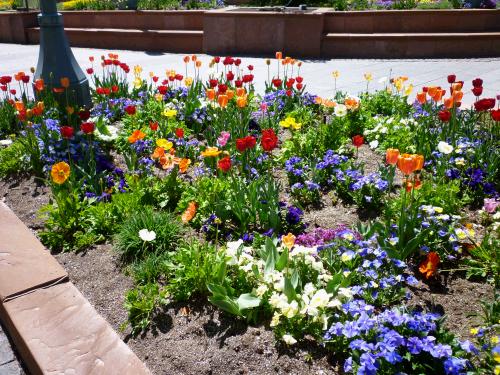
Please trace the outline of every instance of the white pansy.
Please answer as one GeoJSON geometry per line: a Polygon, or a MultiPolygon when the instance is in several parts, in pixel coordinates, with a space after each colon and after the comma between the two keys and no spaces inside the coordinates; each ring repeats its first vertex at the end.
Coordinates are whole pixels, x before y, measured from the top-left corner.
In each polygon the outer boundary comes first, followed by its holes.
{"type": "Polygon", "coordinates": [[[260,297],[267,292],[268,288],[269,287],[265,284],[261,284],[256,290],[256,295],[260,297]]]}
{"type": "Polygon", "coordinates": [[[293,336],[289,334],[285,334],[284,336],[283,334],[283,340],[286,344],[291,345],[293,345],[298,342],[297,341],[293,336]]]}
{"type": "Polygon", "coordinates": [[[138,234],[141,239],[142,240],[146,242],[150,242],[155,240],[156,238],[156,234],[154,231],[150,231],[147,229],[141,229],[138,234]]]}
{"type": "Polygon", "coordinates": [[[334,308],[340,308],[342,306],[342,302],[339,299],[335,298],[334,297],[327,305],[327,307],[334,308]]]}
{"type": "Polygon", "coordinates": [[[369,143],[369,147],[372,149],[376,149],[378,147],[379,143],[379,141],[378,140],[374,140],[370,142],[369,143]]]}
{"type": "Polygon", "coordinates": [[[342,253],[341,257],[341,261],[343,262],[347,262],[351,260],[354,256],[354,252],[350,251],[352,252],[346,252],[342,253]]]}
{"type": "Polygon", "coordinates": [[[281,314],[275,312],[270,323],[270,326],[273,327],[277,326],[279,324],[280,320],[281,314]]]}
{"type": "Polygon", "coordinates": [[[0,140],[0,146],[8,146],[12,144],[13,142],[12,140],[8,139],[3,139],[5,140],[0,140]]]}
{"type": "Polygon", "coordinates": [[[438,151],[444,154],[449,154],[453,152],[453,146],[443,141],[440,141],[437,147],[438,151]]]}
{"type": "Polygon", "coordinates": [[[110,125],[105,126],[106,129],[108,134],[104,134],[100,132],[98,128],[96,128],[96,132],[95,133],[97,137],[101,140],[106,141],[112,141],[117,139],[118,137],[119,130],[116,126],[110,125]]]}
{"type": "Polygon", "coordinates": [[[329,302],[332,295],[328,293],[325,289],[319,289],[311,298],[310,305],[315,307],[322,308],[326,307],[329,302]]]}
{"type": "Polygon", "coordinates": [[[438,206],[434,206],[433,208],[435,212],[440,213],[444,212],[443,211],[443,208],[438,206]]]}
{"type": "Polygon", "coordinates": [[[287,304],[281,307],[281,313],[286,317],[290,319],[292,318],[298,313],[299,309],[298,302],[295,300],[294,299],[291,303],[287,303],[287,304]]]}
{"type": "Polygon", "coordinates": [[[313,284],[309,282],[304,287],[303,294],[309,296],[311,296],[316,290],[316,289],[313,284]]]}
{"type": "Polygon", "coordinates": [[[334,112],[337,117],[344,117],[347,113],[347,108],[346,106],[342,104],[337,104],[339,105],[335,106],[334,112]]]}
{"type": "Polygon", "coordinates": [[[338,295],[342,296],[348,299],[351,299],[353,296],[353,294],[350,288],[348,288],[340,287],[338,290],[338,295]]]}

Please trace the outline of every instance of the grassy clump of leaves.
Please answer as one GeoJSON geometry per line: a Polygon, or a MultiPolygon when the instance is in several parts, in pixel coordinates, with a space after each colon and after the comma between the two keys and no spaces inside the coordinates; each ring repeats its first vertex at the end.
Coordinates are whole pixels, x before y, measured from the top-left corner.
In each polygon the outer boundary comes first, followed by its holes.
{"type": "Polygon", "coordinates": [[[147,207],[142,210],[132,213],[121,225],[114,239],[115,248],[125,262],[129,262],[140,259],[153,252],[158,254],[175,250],[182,239],[185,230],[181,222],[171,213],[167,211],[154,211],[151,207],[147,207]],[[144,241],[140,237],[138,232],[143,229],[155,232],[156,238],[151,241],[144,241]]]}

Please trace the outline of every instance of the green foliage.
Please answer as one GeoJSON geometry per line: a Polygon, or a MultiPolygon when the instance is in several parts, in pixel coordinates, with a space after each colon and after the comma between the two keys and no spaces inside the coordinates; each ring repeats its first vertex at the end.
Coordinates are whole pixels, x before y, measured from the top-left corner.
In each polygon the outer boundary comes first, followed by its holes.
{"type": "Polygon", "coordinates": [[[215,246],[208,243],[203,243],[196,241],[190,241],[180,246],[171,258],[171,262],[168,265],[170,269],[167,288],[173,299],[179,301],[183,301],[187,300],[193,296],[208,296],[208,284],[220,282],[225,268],[224,259],[215,246]]]}
{"type": "Polygon", "coordinates": [[[0,179],[14,174],[23,172],[28,170],[29,166],[26,156],[24,147],[22,143],[18,141],[14,141],[10,146],[6,147],[0,146],[0,179]]]}
{"type": "Polygon", "coordinates": [[[16,112],[15,107],[6,101],[0,101],[0,139],[3,139],[8,136],[13,134],[17,134],[20,128],[16,127],[17,123],[16,118],[16,112]]]}
{"type": "Polygon", "coordinates": [[[158,212],[147,206],[140,211],[133,212],[120,226],[114,238],[114,243],[116,251],[121,255],[123,260],[127,262],[143,258],[148,254],[154,252],[158,254],[166,252],[174,251],[179,244],[185,231],[184,227],[180,222],[172,213],[163,211],[158,212]],[[152,241],[143,241],[139,236],[139,231],[143,229],[156,232],[156,238],[152,241]]]}
{"type": "Polygon", "coordinates": [[[148,283],[148,284],[137,287],[128,291],[125,297],[124,306],[128,313],[128,321],[121,325],[121,329],[124,330],[129,324],[132,328],[132,334],[135,335],[146,329],[151,324],[151,320],[161,307],[168,304],[168,295],[165,290],[155,283],[148,283]]]}

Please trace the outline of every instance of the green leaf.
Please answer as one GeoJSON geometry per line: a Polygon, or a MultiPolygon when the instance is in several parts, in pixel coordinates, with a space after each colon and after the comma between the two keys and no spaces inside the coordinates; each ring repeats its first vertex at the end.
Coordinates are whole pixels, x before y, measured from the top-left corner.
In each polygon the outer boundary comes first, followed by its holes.
{"type": "Polygon", "coordinates": [[[289,252],[288,248],[285,247],[283,251],[279,257],[276,263],[275,267],[277,271],[281,271],[284,269],[287,264],[289,253],[289,252]]]}
{"type": "Polygon", "coordinates": [[[294,287],[290,278],[286,277],[285,276],[284,287],[284,293],[287,297],[289,302],[295,299],[296,297],[296,292],[294,287]]]}
{"type": "Polygon", "coordinates": [[[291,285],[292,285],[294,289],[298,286],[299,280],[299,274],[297,269],[294,269],[293,273],[292,274],[291,281],[291,285]]]}
{"type": "Polygon", "coordinates": [[[207,286],[208,290],[215,296],[227,296],[227,291],[222,285],[212,284],[214,283],[209,283],[207,286]]]}
{"type": "Polygon", "coordinates": [[[248,293],[242,295],[237,299],[237,303],[240,310],[243,310],[257,307],[261,304],[261,299],[252,295],[248,293]]]}
{"type": "Polygon", "coordinates": [[[242,315],[237,304],[231,299],[227,297],[222,298],[213,296],[209,296],[208,300],[217,307],[231,314],[238,316],[242,316],[242,315]]]}

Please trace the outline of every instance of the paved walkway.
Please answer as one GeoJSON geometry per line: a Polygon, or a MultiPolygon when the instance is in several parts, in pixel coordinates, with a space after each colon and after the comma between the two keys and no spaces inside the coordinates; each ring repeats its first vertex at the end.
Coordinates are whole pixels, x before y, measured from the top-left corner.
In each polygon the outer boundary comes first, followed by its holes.
{"type": "Polygon", "coordinates": [[[25,373],[17,359],[15,354],[12,349],[8,339],[4,331],[2,326],[0,324],[0,375],[24,375],[25,373]]]}
{"type": "MultiPolygon", "coordinates": [[[[385,87],[379,80],[384,77],[404,75],[408,76],[417,90],[426,85],[438,85],[447,86],[447,74],[456,74],[458,80],[466,81],[464,103],[471,104],[475,99],[470,92],[471,80],[477,77],[484,79],[484,96],[493,97],[500,94],[500,58],[482,58],[480,59],[445,59],[423,60],[349,60],[345,59],[329,60],[305,60],[301,72],[308,91],[325,97],[333,95],[334,82],[330,72],[337,70],[341,73],[337,83],[337,89],[353,94],[357,94],[366,90],[366,83],[363,78],[365,71],[373,74],[374,80],[369,84],[370,91],[385,87]]],[[[108,52],[113,52],[119,54],[120,59],[132,66],[140,64],[143,68],[143,76],[147,77],[149,71],[164,77],[166,69],[174,69],[184,75],[184,65],[181,54],[140,52],[136,51],[103,50],[84,48],[73,48],[75,56],[83,69],[90,66],[88,57],[92,55],[98,60],[100,56],[108,52]]],[[[21,70],[28,71],[30,67],[36,66],[38,55],[38,45],[28,45],[0,44],[0,74],[12,74],[21,70]]],[[[242,57],[243,66],[251,64],[255,66],[254,74],[256,78],[256,88],[261,92],[264,88],[264,81],[267,76],[267,68],[263,58],[247,57],[242,57]]],[[[202,73],[206,77],[210,57],[206,55],[198,55],[203,62],[202,73]]]]}

